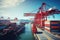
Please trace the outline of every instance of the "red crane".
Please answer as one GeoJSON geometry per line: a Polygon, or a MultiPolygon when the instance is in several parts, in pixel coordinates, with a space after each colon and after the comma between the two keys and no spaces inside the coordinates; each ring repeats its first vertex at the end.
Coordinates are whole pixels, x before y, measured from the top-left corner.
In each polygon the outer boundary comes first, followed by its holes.
{"type": "Polygon", "coordinates": [[[42,5],[39,9],[39,11],[35,14],[34,19],[32,30],[34,34],[35,33],[37,32],[37,28],[35,27],[38,27],[42,29],[44,29],[44,25],[45,27],[44,22],[45,21],[47,20],[47,16],[55,14],[59,14],[60,12],[58,9],[56,9],[52,8],[46,11],[46,3],[42,3],[42,5]]]}

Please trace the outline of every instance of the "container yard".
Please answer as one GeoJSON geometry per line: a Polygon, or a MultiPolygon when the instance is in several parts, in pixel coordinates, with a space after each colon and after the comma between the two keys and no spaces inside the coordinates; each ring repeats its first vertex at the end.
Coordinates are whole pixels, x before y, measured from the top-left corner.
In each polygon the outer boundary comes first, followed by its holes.
{"type": "Polygon", "coordinates": [[[58,0],[0,0],[1,4],[0,7],[1,5],[0,10],[0,40],[60,40],[60,17],[59,19],[60,15],[60,6],[59,5],[60,1],[58,0]]]}

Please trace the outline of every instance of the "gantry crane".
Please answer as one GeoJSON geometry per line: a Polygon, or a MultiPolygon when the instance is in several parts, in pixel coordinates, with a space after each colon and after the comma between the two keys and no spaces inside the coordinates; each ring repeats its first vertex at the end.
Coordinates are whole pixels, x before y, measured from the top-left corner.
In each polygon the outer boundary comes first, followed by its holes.
{"type": "Polygon", "coordinates": [[[60,14],[60,10],[52,8],[48,10],[44,10],[46,9],[46,3],[42,3],[42,5],[39,9],[39,11],[35,14],[34,19],[32,30],[34,34],[35,33],[37,32],[37,28],[35,27],[41,28],[39,29],[44,29],[44,25],[45,27],[44,22],[45,21],[47,20],[47,16],[55,14],[60,14]]]}

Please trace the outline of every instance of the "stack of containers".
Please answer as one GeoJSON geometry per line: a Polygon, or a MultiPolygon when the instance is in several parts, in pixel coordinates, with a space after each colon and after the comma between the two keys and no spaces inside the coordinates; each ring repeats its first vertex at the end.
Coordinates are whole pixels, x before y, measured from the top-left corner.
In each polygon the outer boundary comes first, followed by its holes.
{"type": "Polygon", "coordinates": [[[47,30],[47,31],[56,33],[60,34],[60,21],[56,20],[52,20],[50,21],[45,21],[45,30],[47,30]]]}
{"type": "Polygon", "coordinates": [[[50,32],[50,21],[48,20],[44,22],[45,24],[45,28],[44,26],[45,30],[46,30],[50,32]]]}

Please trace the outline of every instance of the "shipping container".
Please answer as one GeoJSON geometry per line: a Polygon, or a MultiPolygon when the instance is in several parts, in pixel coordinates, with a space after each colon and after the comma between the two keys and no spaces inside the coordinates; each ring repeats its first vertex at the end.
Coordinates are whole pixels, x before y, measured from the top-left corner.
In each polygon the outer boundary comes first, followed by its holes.
{"type": "Polygon", "coordinates": [[[45,30],[47,30],[49,32],[53,33],[60,34],[60,21],[56,20],[52,20],[50,21],[45,21],[45,30]]]}

